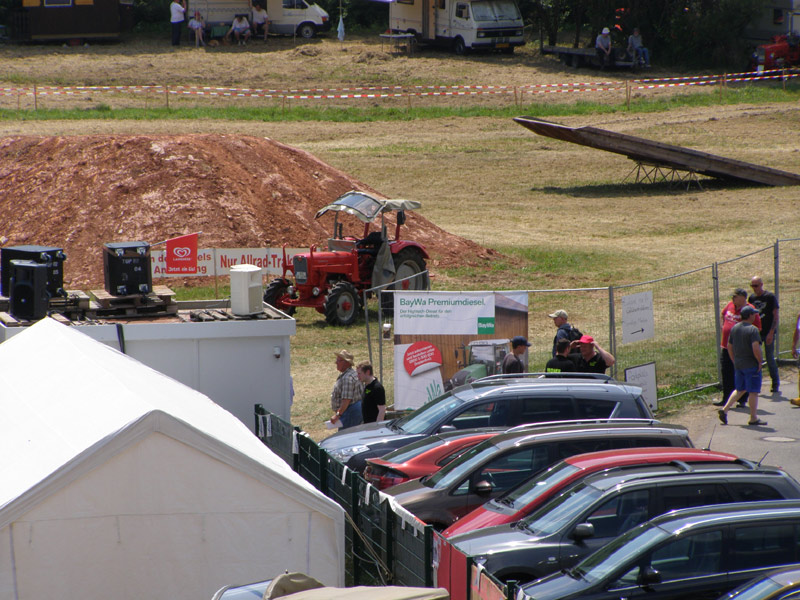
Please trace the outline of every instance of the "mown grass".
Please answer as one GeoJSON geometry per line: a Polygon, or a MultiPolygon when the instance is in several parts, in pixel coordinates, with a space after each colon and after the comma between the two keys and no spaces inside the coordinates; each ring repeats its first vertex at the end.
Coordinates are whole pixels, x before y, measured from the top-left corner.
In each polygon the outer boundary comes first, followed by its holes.
{"type": "Polygon", "coordinates": [[[405,121],[454,117],[514,117],[522,113],[536,118],[599,114],[659,112],[679,108],[750,103],[791,103],[800,100],[800,84],[792,82],[784,89],[776,83],[757,85],[749,84],[738,87],[726,87],[718,93],[696,92],[656,98],[636,97],[629,103],[608,103],[585,101],[570,103],[535,102],[500,106],[432,106],[428,105],[348,107],[300,106],[294,105],[262,107],[230,106],[191,107],[175,106],[169,108],[162,106],[113,108],[104,102],[87,108],[0,109],[0,120],[11,121],[44,120],[85,120],[104,119],[127,120],[216,120],[273,122],[282,121],[319,121],[347,123],[385,121],[405,121]]]}

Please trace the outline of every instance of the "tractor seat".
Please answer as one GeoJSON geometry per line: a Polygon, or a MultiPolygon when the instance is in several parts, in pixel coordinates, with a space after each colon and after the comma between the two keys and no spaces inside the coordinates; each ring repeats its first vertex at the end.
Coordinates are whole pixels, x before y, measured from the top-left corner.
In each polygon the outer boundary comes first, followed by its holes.
{"type": "Polygon", "coordinates": [[[366,237],[356,242],[356,246],[358,254],[364,254],[376,256],[380,249],[384,241],[383,237],[380,231],[374,231],[369,233],[366,237]]]}

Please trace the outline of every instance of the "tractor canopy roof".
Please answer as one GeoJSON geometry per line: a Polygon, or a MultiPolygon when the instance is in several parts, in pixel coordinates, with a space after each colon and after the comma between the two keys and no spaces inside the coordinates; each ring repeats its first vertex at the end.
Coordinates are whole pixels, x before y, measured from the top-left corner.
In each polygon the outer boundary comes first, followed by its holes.
{"type": "Polygon", "coordinates": [[[379,200],[361,191],[349,191],[338,198],[332,203],[322,208],[316,213],[315,218],[319,218],[328,211],[341,211],[355,216],[364,222],[370,223],[381,214],[388,211],[402,211],[420,208],[421,202],[401,199],[385,200],[379,200]]]}

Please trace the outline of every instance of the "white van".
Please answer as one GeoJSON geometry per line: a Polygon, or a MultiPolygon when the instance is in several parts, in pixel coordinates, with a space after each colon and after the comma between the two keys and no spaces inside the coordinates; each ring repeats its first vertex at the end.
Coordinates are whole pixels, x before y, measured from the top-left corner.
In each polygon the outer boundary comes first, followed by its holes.
{"type": "MultiPolygon", "coordinates": [[[[288,35],[297,35],[304,38],[312,38],[319,32],[330,31],[331,23],[328,13],[315,3],[308,3],[304,0],[266,0],[266,8],[270,21],[269,33],[288,35]]],[[[208,27],[213,28],[225,25],[229,26],[237,14],[247,15],[248,21],[252,21],[249,0],[188,0],[187,14],[191,17],[196,10],[202,14],[208,27]]],[[[254,0],[254,3],[264,5],[264,0],[254,0]]]]}
{"type": "Polygon", "coordinates": [[[524,44],[522,18],[515,0],[396,0],[390,4],[390,27],[393,32],[416,34],[420,43],[432,43],[451,46],[457,54],[462,54],[469,49],[497,49],[509,54],[513,53],[514,48],[524,44]]]}

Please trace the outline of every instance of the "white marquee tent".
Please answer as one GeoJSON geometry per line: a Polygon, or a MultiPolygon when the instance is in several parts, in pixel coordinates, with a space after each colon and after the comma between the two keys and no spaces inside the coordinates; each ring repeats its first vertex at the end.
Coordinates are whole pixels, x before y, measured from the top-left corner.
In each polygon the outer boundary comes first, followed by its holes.
{"type": "Polygon", "coordinates": [[[222,585],[267,579],[287,570],[305,572],[329,585],[343,585],[344,511],[296,474],[237,419],[202,394],[69,327],[46,318],[0,345],[0,598],[12,600],[71,599],[209,599],[222,585]]]}

